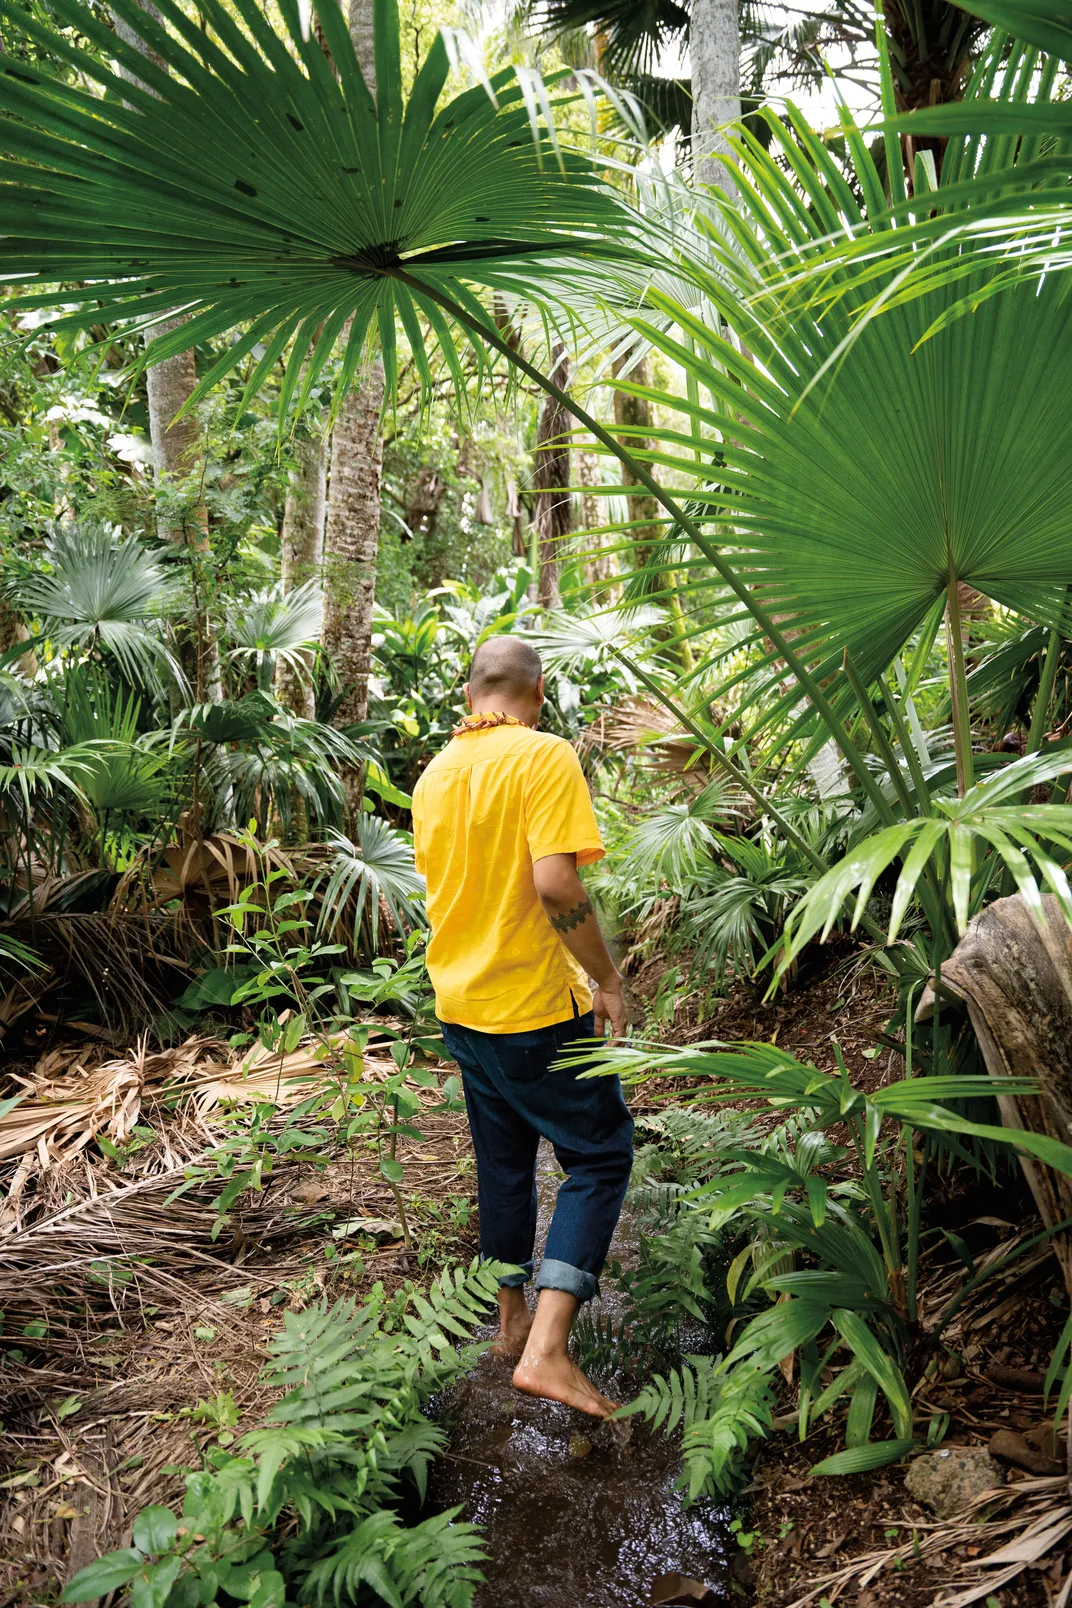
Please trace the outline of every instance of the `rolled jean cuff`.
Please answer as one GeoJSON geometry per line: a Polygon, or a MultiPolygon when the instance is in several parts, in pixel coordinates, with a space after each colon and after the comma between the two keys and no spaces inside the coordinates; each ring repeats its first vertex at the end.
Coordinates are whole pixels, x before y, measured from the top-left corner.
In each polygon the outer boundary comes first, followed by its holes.
{"type": "Polygon", "coordinates": [[[551,1258],[544,1258],[535,1284],[538,1289],[550,1288],[564,1291],[574,1296],[582,1304],[599,1295],[599,1285],[596,1276],[565,1262],[551,1258]]]}
{"type": "MultiPolygon", "coordinates": [[[[508,1274],[499,1278],[498,1283],[500,1288],[521,1288],[533,1278],[534,1261],[530,1258],[527,1262],[516,1264],[519,1270],[508,1274]]],[[[484,1262],[497,1259],[482,1256],[481,1260],[484,1262]]]]}

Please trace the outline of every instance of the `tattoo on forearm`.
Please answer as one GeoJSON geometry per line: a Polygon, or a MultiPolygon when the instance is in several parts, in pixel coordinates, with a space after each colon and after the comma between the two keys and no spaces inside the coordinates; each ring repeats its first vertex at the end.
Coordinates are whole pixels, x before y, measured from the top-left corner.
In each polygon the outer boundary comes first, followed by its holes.
{"type": "Polygon", "coordinates": [[[583,923],[594,912],[590,900],[586,897],[570,911],[549,917],[550,923],[555,930],[561,933],[569,931],[583,923]]]}

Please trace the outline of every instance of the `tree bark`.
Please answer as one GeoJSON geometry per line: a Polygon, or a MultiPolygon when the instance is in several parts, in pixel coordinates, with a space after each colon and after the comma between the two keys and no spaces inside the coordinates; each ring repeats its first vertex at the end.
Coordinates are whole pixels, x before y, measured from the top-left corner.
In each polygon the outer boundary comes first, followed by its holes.
{"type": "Polygon", "coordinates": [[[741,116],[740,81],[740,39],[738,0],[692,0],[690,27],[690,51],[693,99],[692,132],[693,173],[696,184],[720,187],[730,199],[736,198],[737,190],[732,163],[724,160],[730,149],[719,127],[741,116]]]}
{"type": "MultiPolygon", "coordinates": [[[[1038,1096],[999,1096],[1003,1125],[1039,1133],[1072,1145],[1072,937],[1055,897],[1044,896],[1048,925],[1040,929],[1020,894],[994,901],[975,916],[953,954],[941,967],[941,988],[965,1003],[990,1075],[1033,1079],[1039,1086],[1038,1096]]],[[[1022,1154],[1021,1165],[1045,1225],[1051,1228],[1072,1217],[1072,1178],[1022,1154]]],[[[1053,1249],[1072,1295],[1072,1237],[1066,1231],[1053,1239],[1053,1249]]],[[[915,1014],[917,1021],[930,1021],[936,1012],[933,989],[928,987],[915,1014]]]]}
{"type": "MultiPolygon", "coordinates": [[[[193,411],[176,418],[196,387],[195,353],[191,349],[147,368],[146,378],[154,475],[158,490],[163,476],[194,477],[203,465],[203,446],[199,422],[193,411]]],[[[167,539],[192,549],[190,557],[193,637],[193,678],[195,700],[219,702],[222,698],[219,654],[203,595],[207,577],[205,559],[210,557],[207,510],[199,494],[196,502],[180,521],[167,521],[161,532],[167,539]]],[[[161,70],[166,65],[118,15],[112,14],[116,34],[161,70]]],[[[162,321],[144,336],[147,348],[155,339],[179,329],[187,321],[179,315],[162,321]]],[[[152,0],[137,0],[142,11],[162,25],[161,14],[152,0]]],[[[127,70],[121,69],[123,76],[148,91],[148,86],[127,70]]]]}
{"type": "MultiPolygon", "coordinates": [[[[0,654],[5,653],[20,643],[29,641],[29,632],[21,619],[0,594],[0,654]]],[[[29,680],[37,676],[38,666],[36,655],[32,647],[28,647],[26,651],[16,658],[13,665],[9,664],[8,668],[15,668],[29,680]]]]}
{"type": "Polygon", "coordinates": [[[607,524],[605,504],[597,492],[602,483],[600,457],[593,451],[582,451],[578,457],[578,480],[584,490],[582,496],[582,521],[585,531],[599,533],[592,536],[585,556],[585,578],[589,586],[598,590],[598,595],[609,602],[621,589],[613,585],[619,574],[619,567],[616,553],[607,544],[608,539],[602,528],[607,524]]]}
{"type": "MultiPolygon", "coordinates": [[[[366,715],[380,515],[380,493],[382,462],[381,415],[384,391],[383,365],[377,360],[367,366],[342,404],[333,432],[324,539],[325,571],[323,646],[332,656],[343,693],[333,719],[338,727],[364,720],[366,715]]],[[[349,27],[357,58],[370,94],[376,95],[372,0],[349,0],[349,27]]],[[[353,806],[360,802],[360,778],[347,778],[347,791],[353,806]]]]}
{"type": "MultiPolygon", "coordinates": [[[[552,397],[548,396],[544,402],[538,421],[533,473],[538,565],[537,601],[544,608],[557,608],[560,602],[559,580],[560,546],[562,539],[572,531],[571,471],[569,439],[573,417],[552,397]]],[[[568,387],[570,364],[565,348],[556,344],[552,351],[550,377],[563,391],[568,387]]]]}
{"type": "Polygon", "coordinates": [[[369,673],[379,531],[382,446],[380,427],[384,382],[382,365],[372,363],[344,401],[333,432],[325,530],[323,645],[333,659],[343,694],[333,718],[338,727],[362,721],[367,714],[369,673]]]}
{"type": "MultiPolygon", "coordinates": [[[[290,476],[285,504],[281,536],[281,583],[284,594],[320,575],[322,567],[326,495],[326,466],[323,440],[317,436],[304,436],[295,439],[294,447],[296,462],[290,476]]],[[[283,660],[278,663],[275,678],[275,693],[280,702],[302,718],[311,719],[315,717],[315,692],[312,680],[313,655],[306,656],[309,675],[303,679],[283,660]]]]}
{"type": "MultiPolygon", "coordinates": [[[[659,536],[661,507],[648,491],[629,489],[639,485],[629,469],[622,465],[622,482],[625,487],[631,541],[634,547],[635,563],[638,570],[648,566],[648,545],[659,536]]],[[[614,420],[617,428],[629,431],[621,440],[630,451],[646,451],[650,446],[649,432],[652,426],[651,408],[647,399],[615,388],[613,395],[614,420]]],[[[645,357],[628,371],[628,379],[640,386],[651,386],[650,360],[645,357]]],[[[614,368],[616,377],[622,373],[622,362],[616,362],[614,368]]]]}

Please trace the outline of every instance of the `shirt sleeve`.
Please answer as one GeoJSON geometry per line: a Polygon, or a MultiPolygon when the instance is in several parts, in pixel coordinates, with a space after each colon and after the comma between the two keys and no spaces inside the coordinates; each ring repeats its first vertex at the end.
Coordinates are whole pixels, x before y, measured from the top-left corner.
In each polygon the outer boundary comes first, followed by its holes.
{"type": "Polygon", "coordinates": [[[425,875],[426,868],[422,844],[422,814],[420,800],[420,779],[414,790],[411,811],[414,854],[415,858],[415,868],[419,875],[425,875]]]}
{"type": "Polygon", "coordinates": [[[578,867],[602,859],[605,852],[594,813],[589,790],[576,753],[567,742],[560,740],[540,749],[529,768],[525,788],[525,826],[530,856],[533,862],[553,854],[576,853],[578,867]]]}

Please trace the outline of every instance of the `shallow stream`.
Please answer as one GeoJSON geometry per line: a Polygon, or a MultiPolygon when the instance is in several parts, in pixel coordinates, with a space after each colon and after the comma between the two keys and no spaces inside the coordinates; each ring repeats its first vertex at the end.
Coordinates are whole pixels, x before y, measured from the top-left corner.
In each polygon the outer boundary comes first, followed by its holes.
{"type": "MultiPolygon", "coordinates": [[[[729,1558],[734,1550],[725,1507],[705,1500],[686,1508],[673,1484],[678,1470],[677,1444],[632,1418],[619,1424],[601,1422],[559,1404],[523,1396],[510,1386],[511,1366],[485,1354],[475,1371],[440,1399],[434,1415],[451,1431],[450,1450],[436,1465],[430,1481],[430,1503],[438,1511],[461,1504],[466,1518],[483,1526],[490,1557],[475,1608],[642,1608],[651,1602],[677,1600],[656,1583],[675,1573],[708,1585],[707,1604],[730,1602],[729,1558]]],[[[542,1146],[538,1174],[540,1206],[539,1248],[550,1218],[559,1176],[552,1152],[542,1146]]],[[[636,1228],[625,1213],[610,1254],[626,1267],[636,1258],[636,1228]]],[[[599,1387],[619,1401],[633,1393],[621,1380],[596,1378],[599,1387]]],[[[617,1320],[614,1292],[606,1288],[596,1310],[617,1320]]]]}

